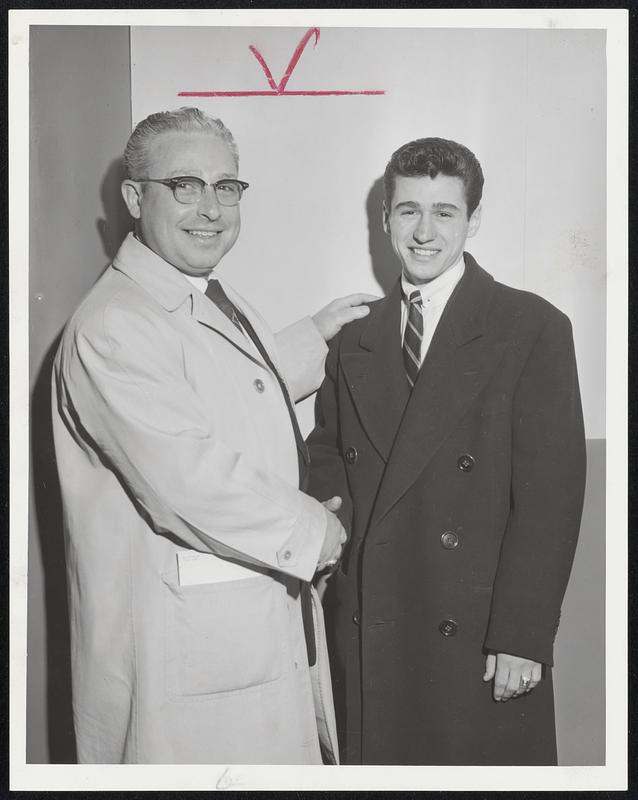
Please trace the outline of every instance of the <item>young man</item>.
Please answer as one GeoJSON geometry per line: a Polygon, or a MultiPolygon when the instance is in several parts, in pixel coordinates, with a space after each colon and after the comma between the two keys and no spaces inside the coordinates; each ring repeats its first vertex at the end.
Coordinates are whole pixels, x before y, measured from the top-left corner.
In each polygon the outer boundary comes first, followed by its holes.
{"type": "Polygon", "coordinates": [[[333,649],[333,675],[343,761],[348,764],[554,764],[556,756],[551,670],[553,642],[579,530],[585,480],[585,443],[571,327],[566,316],[538,296],[499,284],[464,250],[466,239],[475,235],[480,223],[483,176],[478,160],[467,148],[451,141],[429,137],[406,144],[394,153],[385,171],[384,224],[403,270],[390,296],[372,305],[369,317],[346,326],[331,344],[324,382],[317,399],[316,426],[308,441],[311,454],[311,492],[322,501],[336,494],[344,498],[340,516],[351,534],[341,564],[329,583],[325,601],[333,649]]]}

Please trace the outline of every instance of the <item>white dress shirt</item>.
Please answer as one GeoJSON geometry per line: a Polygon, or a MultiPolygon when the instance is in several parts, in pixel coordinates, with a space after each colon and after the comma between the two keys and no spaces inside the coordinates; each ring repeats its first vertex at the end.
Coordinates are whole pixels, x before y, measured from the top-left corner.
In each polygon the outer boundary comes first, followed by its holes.
{"type": "Polygon", "coordinates": [[[420,363],[422,365],[444,309],[454,289],[462,277],[465,269],[464,261],[462,255],[456,264],[429,282],[418,286],[410,284],[403,273],[401,279],[403,294],[401,314],[401,336],[403,340],[407,320],[409,303],[405,301],[414,290],[419,290],[422,298],[423,326],[423,334],[420,363]]]}
{"type": "Polygon", "coordinates": [[[182,273],[187,280],[196,288],[205,294],[208,284],[208,280],[209,278],[213,276],[212,270],[207,280],[207,278],[196,276],[192,276],[185,273],[182,273]]]}

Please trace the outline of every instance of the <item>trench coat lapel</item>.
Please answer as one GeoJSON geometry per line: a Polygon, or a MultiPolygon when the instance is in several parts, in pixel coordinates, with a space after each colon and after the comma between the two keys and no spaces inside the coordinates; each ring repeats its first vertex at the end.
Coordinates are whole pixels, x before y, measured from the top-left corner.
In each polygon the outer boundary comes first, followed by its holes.
{"type": "Polygon", "coordinates": [[[401,306],[401,287],[398,281],[389,296],[371,307],[371,312],[359,342],[361,350],[355,353],[343,353],[341,363],[348,387],[366,432],[381,457],[387,462],[409,395],[408,386],[401,358],[400,320],[401,306]]]}
{"type": "MultiPolygon", "coordinates": [[[[223,287],[232,303],[241,311],[251,324],[255,333],[263,346],[279,377],[286,387],[290,403],[289,409],[291,416],[295,416],[293,423],[293,430],[296,426],[295,436],[298,452],[304,466],[300,468],[300,484],[304,486],[304,477],[309,467],[309,452],[299,428],[294,409],[294,396],[285,379],[284,372],[279,361],[275,339],[269,327],[255,309],[229,286],[223,282],[223,287]]],[[[265,368],[270,369],[259,352],[249,353],[245,351],[247,356],[265,368]]],[[[249,336],[240,334],[243,348],[246,344],[249,336]]],[[[228,320],[230,327],[239,333],[233,324],[228,320]]],[[[219,310],[211,303],[217,311],[219,310]]]]}
{"type": "Polygon", "coordinates": [[[490,377],[502,357],[506,342],[490,337],[487,325],[487,315],[494,284],[492,277],[478,266],[472,257],[465,253],[466,271],[450,299],[442,316],[402,418],[380,488],[372,518],[372,524],[381,519],[400,499],[411,486],[469,408],[490,377]]]}
{"type": "MultiPolygon", "coordinates": [[[[282,379],[285,380],[282,368],[278,358],[278,354],[274,336],[270,328],[255,308],[254,308],[229,285],[222,281],[222,284],[229,298],[246,317],[250,322],[254,330],[267,352],[269,357],[276,369],[282,379]]],[[[254,356],[258,363],[263,364],[263,359],[259,353],[254,353],[254,356]]]]}
{"type": "MultiPolygon", "coordinates": [[[[130,232],[124,241],[113,262],[114,269],[124,273],[147,292],[171,314],[183,309],[187,301],[194,319],[215,331],[226,339],[245,355],[256,363],[266,367],[261,358],[253,349],[247,338],[233,324],[207,297],[193,287],[180,271],[159,256],[139,240],[130,232]]],[[[254,312],[247,315],[253,323],[254,312]]],[[[237,296],[231,296],[234,302],[237,296]]]]}
{"type": "MultiPolygon", "coordinates": [[[[241,332],[211,300],[200,292],[193,292],[193,316],[201,324],[211,329],[231,343],[244,355],[260,366],[267,368],[260,355],[253,347],[248,337],[241,332]]],[[[261,326],[256,325],[253,314],[247,313],[246,315],[250,320],[263,342],[261,326]]],[[[232,296],[226,285],[224,287],[232,301],[236,303],[236,298],[232,296]]],[[[244,312],[245,304],[237,303],[238,307],[244,312]]],[[[264,342],[270,354],[271,348],[264,342]]]]}
{"type": "MultiPolygon", "coordinates": [[[[199,293],[193,308],[193,313],[200,323],[214,330],[233,344],[245,355],[257,364],[270,371],[270,367],[264,361],[263,357],[253,345],[248,334],[244,335],[209,298],[199,293]]],[[[229,286],[222,282],[223,287],[229,299],[246,317],[264,348],[281,381],[285,383],[285,379],[277,357],[275,342],[272,332],[257,312],[229,286]]],[[[303,483],[303,476],[307,474],[309,463],[309,453],[295,419],[293,425],[298,452],[303,465],[300,469],[300,483],[303,483]]],[[[291,417],[295,414],[294,403],[290,389],[286,383],[286,387],[291,404],[289,408],[291,417]]]]}

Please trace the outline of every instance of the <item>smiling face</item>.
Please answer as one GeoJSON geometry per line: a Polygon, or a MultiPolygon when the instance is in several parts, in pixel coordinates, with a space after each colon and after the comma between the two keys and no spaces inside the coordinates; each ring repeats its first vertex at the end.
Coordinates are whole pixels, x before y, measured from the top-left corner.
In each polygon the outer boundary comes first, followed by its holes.
{"type": "MultiPolygon", "coordinates": [[[[200,201],[193,204],[181,204],[176,201],[170,188],[164,185],[126,179],[122,185],[122,192],[130,213],[138,221],[137,232],[144,244],[183,273],[193,276],[207,277],[211,270],[234,245],[240,230],[240,206],[229,207],[218,204],[213,187],[207,187],[200,201]]],[[[148,172],[144,177],[161,179],[182,176],[195,176],[210,184],[223,178],[237,178],[237,165],[227,145],[217,134],[206,131],[172,131],[158,135],[150,144],[147,161],[148,172]]]]}
{"type": "Polygon", "coordinates": [[[399,175],[395,176],[393,193],[389,209],[384,203],[384,228],[391,238],[393,249],[400,260],[406,279],[415,285],[426,283],[439,276],[458,261],[464,249],[466,239],[476,233],[480,224],[480,205],[468,219],[464,185],[461,179],[439,173],[433,178],[426,176],[407,177],[399,175]]]}

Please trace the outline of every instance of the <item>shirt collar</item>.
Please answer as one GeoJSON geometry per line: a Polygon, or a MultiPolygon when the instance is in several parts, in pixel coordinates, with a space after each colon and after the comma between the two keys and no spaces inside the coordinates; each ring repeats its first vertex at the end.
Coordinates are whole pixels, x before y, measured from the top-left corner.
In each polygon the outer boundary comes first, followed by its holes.
{"type": "Polygon", "coordinates": [[[460,280],[464,273],[465,267],[463,256],[462,254],[458,261],[451,267],[428,283],[419,285],[413,285],[406,279],[403,273],[401,277],[401,284],[404,298],[409,297],[414,290],[420,291],[424,307],[437,307],[446,303],[455,287],[460,280]]]}
{"type": "Polygon", "coordinates": [[[211,278],[215,277],[212,271],[208,277],[208,278],[197,276],[193,276],[184,274],[184,276],[194,287],[200,291],[205,294],[207,289],[208,283],[211,278]]]}

